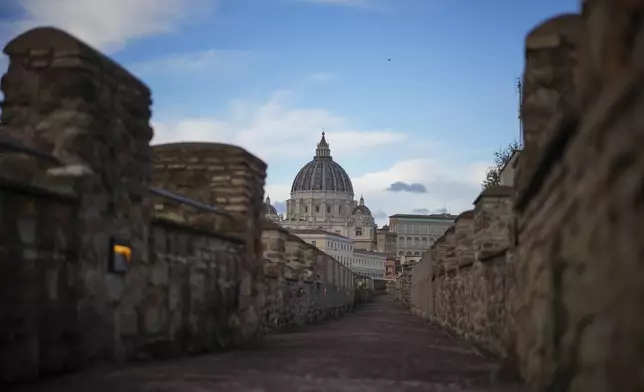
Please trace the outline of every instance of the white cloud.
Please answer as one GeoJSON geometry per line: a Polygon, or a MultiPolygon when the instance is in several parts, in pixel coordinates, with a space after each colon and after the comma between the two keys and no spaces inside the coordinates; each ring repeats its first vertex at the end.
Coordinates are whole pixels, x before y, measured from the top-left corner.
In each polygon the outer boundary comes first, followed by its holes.
{"type": "Polygon", "coordinates": [[[240,50],[216,50],[212,49],[200,52],[181,54],[174,54],[158,59],[136,63],[129,65],[128,69],[137,74],[167,74],[203,72],[204,71],[211,72],[215,71],[220,72],[230,72],[237,71],[248,63],[256,54],[256,52],[240,50]]]}
{"type": "Polygon", "coordinates": [[[36,26],[51,26],[63,29],[95,47],[106,52],[117,51],[126,45],[129,40],[173,32],[185,23],[193,23],[196,17],[209,15],[214,8],[217,0],[51,0],[18,0],[26,15],[22,20],[1,23],[4,31],[12,37],[36,26]]]}
{"type": "Polygon", "coordinates": [[[317,72],[317,73],[310,74],[309,79],[314,82],[324,83],[333,81],[336,79],[336,75],[330,72],[317,72]]]}
{"type": "MultiPolygon", "coordinates": [[[[449,213],[457,214],[472,207],[472,203],[481,190],[480,184],[482,177],[480,168],[485,164],[460,161],[456,158],[431,154],[434,158],[427,158],[411,159],[395,163],[389,169],[368,173],[352,180],[356,192],[364,195],[366,204],[373,210],[381,210],[390,215],[398,213],[414,213],[414,210],[425,210],[435,211],[445,207],[449,213]],[[428,192],[420,193],[387,191],[386,188],[399,181],[422,184],[428,192]]],[[[387,219],[378,219],[379,224],[385,224],[387,219]]]]}
{"type": "Polygon", "coordinates": [[[293,107],[290,103],[293,93],[288,90],[281,90],[273,93],[267,101],[259,104],[254,104],[240,100],[234,101],[226,118],[187,118],[175,122],[154,122],[155,136],[153,140],[154,144],[184,141],[213,141],[233,144],[241,146],[269,163],[287,160],[294,158],[312,155],[311,146],[317,142],[323,129],[332,136],[332,145],[334,156],[349,152],[357,154],[369,149],[387,146],[404,141],[406,137],[404,133],[387,130],[355,130],[347,119],[324,109],[293,107]]]}

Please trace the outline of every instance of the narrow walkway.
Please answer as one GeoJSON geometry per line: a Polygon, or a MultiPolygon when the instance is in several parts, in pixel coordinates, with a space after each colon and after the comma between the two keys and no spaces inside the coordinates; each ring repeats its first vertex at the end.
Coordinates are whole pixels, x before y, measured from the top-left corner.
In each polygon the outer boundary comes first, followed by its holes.
{"type": "Polygon", "coordinates": [[[42,391],[95,392],[127,392],[154,391],[173,392],[214,391],[293,392],[308,391],[341,392],[452,391],[495,391],[502,392],[525,391],[521,387],[502,385],[495,380],[497,365],[483,358],[463,344],[454,340],[444,333],[403,310],[392,299],[382,297],[345,317],[317,326],[308,327],[299,332],[268,337],[263,349],[229,352],[133,366],[120,370],[76,375],[17,390],[28,392],[42,391]]]}

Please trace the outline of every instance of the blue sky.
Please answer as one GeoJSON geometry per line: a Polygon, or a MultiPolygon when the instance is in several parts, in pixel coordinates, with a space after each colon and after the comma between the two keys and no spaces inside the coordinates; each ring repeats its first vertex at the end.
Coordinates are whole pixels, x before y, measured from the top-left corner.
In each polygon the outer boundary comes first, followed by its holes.
{"type": "Polygon", "coordinates": [[[297,170],[311,158],[323,127],[334,157],[353,178],[357,199],[362,194],[382,225],[387,215],[444,208],[455,214],[467,209],[480,190],[479,182],[496,149],[518,138],[516,78],[522,74],[524,36],[533,26],[551,16],[577,10],[577,0],[325,0],[4,0],[0,6],[0,32],[3,43],[25,29],[39,25],[52,25],[65,29],[111,56],[153,88],[155,142],[194,140],[226,142],[240,145],[268,162],[269,172],[266,189],[275,203],[285,200],[297,170]],[[397,182],[423,185],[395,192],[387,189],[397,182]]]}

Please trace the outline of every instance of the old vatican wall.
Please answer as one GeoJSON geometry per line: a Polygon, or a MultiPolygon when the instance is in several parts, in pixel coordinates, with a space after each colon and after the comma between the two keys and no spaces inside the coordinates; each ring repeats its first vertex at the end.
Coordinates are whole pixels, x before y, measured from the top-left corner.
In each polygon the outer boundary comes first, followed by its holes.
{"type": "Polygon", "coordinates": [[[527,35],[522,112],[524,147],[518,162],[514,188],[498,187],[482,192],[474,203],[474,209],[460,215],[454,226],[430,250],[411,273],[407,297],[399,293],[416,314],[439,323],[509,362],[529,384],[555,391],[634,391],[644,389],[644,353],[640,344],[644,339],[644,243],[640,238],[644,228],[644,175],[643,110],[644,56],[643,5],[639,2],[586,0],[579,15],[561,15],[538,25],[527,35]]]}
{"type": "Polygon", "coordinates": [[[8,138],[25,153],[2,153],[0,164],[0,384],[82,369],[100,362],[161,358],[256,344],[267,334],[339,316],[369,297],[368,285],[325,253],[263,220],[263,190],[267,165],[239,147],[213,143],[194,143],[151,146],[151,93],[146,86],[114,62],[65,32],[50,28],[36,28],[14,39],[3,49],[11,61],[4,77],[0,143],[8,138]],[[114,241],[132,251],[125,270],[110,264],[114,241]]]}

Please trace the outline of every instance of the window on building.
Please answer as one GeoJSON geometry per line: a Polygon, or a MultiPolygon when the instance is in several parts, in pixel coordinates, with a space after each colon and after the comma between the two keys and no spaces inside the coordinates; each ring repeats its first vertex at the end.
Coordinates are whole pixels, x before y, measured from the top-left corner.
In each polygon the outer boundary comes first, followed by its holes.
{"type": "Polygon", "coordinates": [[[305,213],[308,213],[308,207],[305,207],[305,213]]]}
{"type": "Polygon", "coordinates": [[[311,240],[311,244],[314,246],[316,246],[316,242],[314,239],[312,242],[311,240]]]}
{"type": "Polygon", "coordinates": [[[360,227],[356,227],[355,231],[355,235],[358,236],[362,236],[362,228],[360,227]]]}
{"type": "Polygon", "coordinates": [[[316,213],[319,213],[320,211],[320,210],[319,206],[316,206],[316,213]]]}
{"type": "Polygon", "coordinates": [[[330,215],[331,211],[331,207],[329,206],[327,206],[327,213],[329,213],[330,215]]]}

